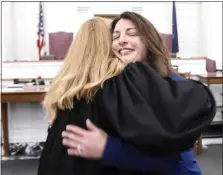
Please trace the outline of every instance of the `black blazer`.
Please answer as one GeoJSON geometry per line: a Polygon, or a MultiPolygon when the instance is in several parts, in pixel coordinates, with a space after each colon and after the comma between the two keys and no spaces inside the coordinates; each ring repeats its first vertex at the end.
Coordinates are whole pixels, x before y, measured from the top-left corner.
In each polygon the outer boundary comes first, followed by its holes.
{"type": "Polygon", "coordinates": [[[190,149],[202,133],[212,121],[216,112],[216,104],[213,96],[208,88],[198,81],[191,80],[179,81],[175,81],[169,78],[162,78],[154,69],[147,65],[139,62],[131,63],[125,68],[121,74],[117,76],[105,81],[104,86],[96,94],[92,102],[88,103],[84,100],[74,100],[74,108],[71,110],[58,110],[57,119],[48,134],[41,157],[38,171],[38,175],[125,175],[154,174],[134,171],[120,170],[116,168],[108,167],[102,167],[99,160],[89,160],[77,157],[70,157],[67,153],[67,148],[62,145],[62,139],[61,135],[67,124],[73,124],[81,127],[86,128],[85,122],[88,117],[91,121],[110,135],[118,137],[124,141],[131,143],[143,153],[157,156],[167,154],[175,154],[190,149]]]}

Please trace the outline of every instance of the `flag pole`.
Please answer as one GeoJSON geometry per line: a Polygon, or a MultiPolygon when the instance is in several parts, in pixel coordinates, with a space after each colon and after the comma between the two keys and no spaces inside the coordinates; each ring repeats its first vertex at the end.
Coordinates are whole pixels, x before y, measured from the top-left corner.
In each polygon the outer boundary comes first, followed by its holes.
{"type": "Polygon", "coordinates": [[[179,51],[178,35],[177,23],[176,8],[175,1],[173,1],[172,16],[172,56],[176,57],[176,56],[179,51]]]}

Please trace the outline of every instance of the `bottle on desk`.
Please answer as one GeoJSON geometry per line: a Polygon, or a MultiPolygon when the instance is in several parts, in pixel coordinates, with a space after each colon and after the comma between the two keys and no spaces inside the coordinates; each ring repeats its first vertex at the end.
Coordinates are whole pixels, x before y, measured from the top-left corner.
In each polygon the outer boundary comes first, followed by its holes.
{"type": "Polygon", "coordinates": [[[36,80],[36,85],[45,85],[45,83],[41,76],[38,76],[36,80]]]}
{"type": "Polygon", "coordinates": [[[36,84],[37,86],[40,85],[41,79],[42,81],[42,77],[40,76],[38,76],[36,80],[36,84]]]}

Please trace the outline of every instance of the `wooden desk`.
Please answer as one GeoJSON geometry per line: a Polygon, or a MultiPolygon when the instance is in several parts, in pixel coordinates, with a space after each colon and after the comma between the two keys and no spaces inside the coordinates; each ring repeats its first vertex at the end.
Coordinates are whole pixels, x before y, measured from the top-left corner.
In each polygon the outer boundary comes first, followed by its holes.
{"type": "Polygon", "coordinates": [[[8,128],[8,120],[7,107],[7,103],[12,103],[31,102],[41,102],[43,101],[46,90],[46,86],[33,86],[31,87],[25,87],[22,89],[17,89],[15,88],[12,92],[12,88],[8,89],[7,89],[3,87],[1,95],[1,107],[2,119],[3,137],[3,142],[4,140],[3,146],[4,152],[4,156],[9,156],[9,147],[8,128]]]}
{"type": "MultiPolygon", "coordinates": [[[[208,87],[210,87],[210,85],[217,84],[223,84],[223,74],[222,72],[220,73],[211,73],[199,75],[198,76],[199,79],[202,83],[207,84],[208,87]]],[[[197,154],[201,154],[202,152],[202,136],[201,136],[198,141],[197,150],[197,154]]]]}
{"type": "Polygon", "coordinates": [[[208,86],[208,87],[212,84],[223,84],[223,73],[210,73],[206,74],[198,75],[199,78],[201,82],[207,84],[208,86]]]}

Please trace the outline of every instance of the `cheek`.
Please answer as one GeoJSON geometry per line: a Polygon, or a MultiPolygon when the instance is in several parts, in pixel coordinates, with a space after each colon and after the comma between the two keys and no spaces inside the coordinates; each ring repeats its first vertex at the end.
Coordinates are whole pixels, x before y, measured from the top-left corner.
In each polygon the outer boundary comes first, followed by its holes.
{"type": "Polygon", "coordinates": [[[139,53],[138,53],[142,58],[142,59],[146,58],[147,54],[147,49],[145,45],[141,42],[138,44],[138,49],[139,53]]]}
{"type": "Polygon", "coordinates": [[[141,52],[142,52],[142,55],[145,59],[147,57],[147,53],[148,51],[145,45],[143,45],[143,47],[141,48],[143,48],[141,52]]]}
{"type": "Polygon", "coordinates": [[[117,44],[114,42],[112,42],[112,46],[110,47],[112,47],[112,51],[116,54],[118,53],[117,44]]]}

